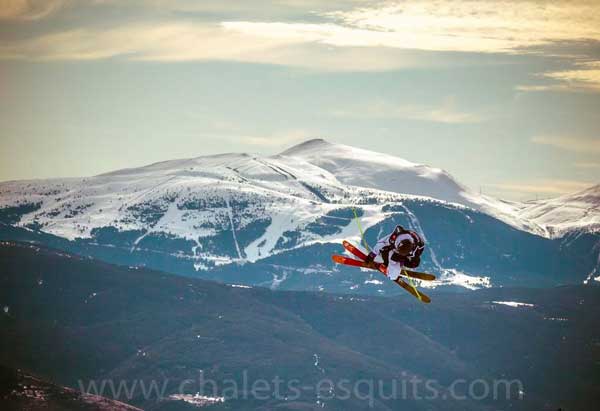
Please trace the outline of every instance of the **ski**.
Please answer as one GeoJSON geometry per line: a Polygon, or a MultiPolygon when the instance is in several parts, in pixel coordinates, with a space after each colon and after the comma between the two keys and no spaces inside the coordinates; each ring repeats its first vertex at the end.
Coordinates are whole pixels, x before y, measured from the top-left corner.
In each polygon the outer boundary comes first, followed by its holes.
{"type": "MultiPolygon", "coordinates": [[[[406,269],[403,269],[402,275],[425,281],[432,281],[436,279],[434,275],[427,273],[420,272],[406,269]]],[[[367,256],[364,252],[349,242],[344,240],[343,243],[344,248],[357,257],[362,260],[366,260],[367,256]]],[[[374,263],[379,271],[387,274],[387,269],[383,264],[379,263],[374,263]]],[[[367,264],[361,267],[371,268],[367,264]]]]}
{"type": "Polygon", "coordinates": [[[332,259],[335,263],[364,268],[373,269],[377,269],[372,265],[368,264],[364,261],[360,260],[358,260],[348,257],[340,255],[332,255],[332,259]]]}
{"type": "Polygon", "coordinates": [[[406,269],[403,269],[403,275],[417,279],[427,281],[433,281],[437,278],[433,275],[428,273],[419,272],[406,269]]]}
{"type": "Polygon", "coordinates": [[[404,281],[399,277],[393,281],[399,285],[416,298],[420,300],[421,302],[426,303],[430,303],[431,299],[426,295],[420,291],[417,291],[415,287],[412,286],[404,281]]]}
{"type": "MultiPolygon", "coordinates": [[[[333,255],[332,259],[335,263],[358,267],[378,270],[387,277],[386,271],[381,271],[381,269],[376,268],[372,265],[365,262],[344,256],[340,255],[333,255]]],[[[393,281],[403,288],[416,298],[425,303],[430,303],[430,299],[428,296],[417,290],[409,284],[403,281],[400,277],[393,281]]],[[[383,270],[387,268],[381,264],[383,270]]]]}
{"type": "MultiPolygon", "coordinates": [[[[338,255],[332,256],[333,261],[337,263],[378,270],[387,277],[387,268],[384,264],[373,262],[368,264],[364,261],[368,256],[361,250],[349,242],[344,240],[343,243],[344,248],[352,254],[360,259],[360,260],[338,255]]],[[[425,303],[430,303],[431,301],[429,297],[416,289],[415,287],[398,277],[394,282],[396,283],[416,298],[425,303]]],[[[403,269],[401,274],[414,278],[427,281],[435,280],[435,276],[427,273],[423,273],[410,270],[403,269]]]]}
{"type": "Polygon", "coordinates": [[[367,256],[367,255],[351,243],[345,240],[344,239],[343,244],[344,248],[357,257],[362,260],[366,260],[367,256]]]}
{"type": "MultiPolygon", "coordinates": [[[[368,256],[355,246],[349,242],[344,240],[343,245],[345,249],[360,259],[361,264],[360,267],[372,269],[379,271],[387,276],[387,267],[381,263],[373,262],[369,264],[364,261],[368,256]]],[[[356,259],[352,261],[357,261],[356,259]]]]}

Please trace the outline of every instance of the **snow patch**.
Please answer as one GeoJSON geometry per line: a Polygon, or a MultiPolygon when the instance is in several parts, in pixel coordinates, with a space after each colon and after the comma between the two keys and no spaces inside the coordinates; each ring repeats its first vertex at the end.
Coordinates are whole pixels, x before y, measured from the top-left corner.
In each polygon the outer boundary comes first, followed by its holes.
{"type": "Polygon", "coordinates": [[[322,368],[319,364],[319,358],[318,354],[314,353],[313,356],[315,369],[316,368],[318,369],[320,373],[324,374],[325,372],[324,368],[322,368]]]}
{"type": "Polygon", "coordinates": [[[288,277],[288,272],[284,270],[283,269],[281,276],[276,275],[278,274],[273,273],[273,279],[270,288],[273,290],[277,289],[288,277]]]}
{"type": "Polygon", "coordinates": [[[251,289],[252,287],[250,286],[238,284],[230,284],[230,287],[237,288],[251,289]]]}
{"type": "Polygon", "coordinates": [[[475,290],[483,288],[488,288],[493,287],[489,276],[468,275],[455,269],[441,269],[441,275],[436,281],[421,281],[417,279],[411,279],[414,281],[421,287],[434,289],[441,286],[459,286],[471,290],[475,290]]]}
{"type": "Polygon", "coordinates": [[[493,304],[505,305],[507,306],[519,308],[517,307],[533,307],[536,305],[532,304],[520,302],[510,301],[492,301],[493,304]]]}

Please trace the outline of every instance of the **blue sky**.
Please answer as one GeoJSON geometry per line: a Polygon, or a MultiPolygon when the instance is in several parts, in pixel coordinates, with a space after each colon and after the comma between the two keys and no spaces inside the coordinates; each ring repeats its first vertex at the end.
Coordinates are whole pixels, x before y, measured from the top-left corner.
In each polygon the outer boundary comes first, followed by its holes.
{"type": "Polygon", "coordinates": [[[504,198],[520,200],[564,194],[600,182],[600,6],[590,1],[557,2],[541,1],[316,1],[312,0],[200,2],[196,1],[7,0],[0,2],[0,100],[1,148],[0,180],[88,175],[169,159],[232,151],[272,154],[306,139],[318,137],[384,152],[445,169],[467,185],[504,198]]]}

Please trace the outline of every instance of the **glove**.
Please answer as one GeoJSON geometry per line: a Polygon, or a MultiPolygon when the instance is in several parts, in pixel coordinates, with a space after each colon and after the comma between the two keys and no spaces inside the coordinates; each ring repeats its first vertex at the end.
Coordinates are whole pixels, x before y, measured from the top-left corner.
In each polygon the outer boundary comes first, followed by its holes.
{"type": "Polygon", "coordinates": [[[405,266],[408,268],[416,268],[419,266],[420,262],[420,258],[421,257],[417,256],[406,261],[405,266]]]}
{"type": "Polygon", "coordinates": [[[376,256],[377,255],[373,252],[370,252],[367,256],[365,260],[365,262],[369,264],[373,262],[376,256]]]}

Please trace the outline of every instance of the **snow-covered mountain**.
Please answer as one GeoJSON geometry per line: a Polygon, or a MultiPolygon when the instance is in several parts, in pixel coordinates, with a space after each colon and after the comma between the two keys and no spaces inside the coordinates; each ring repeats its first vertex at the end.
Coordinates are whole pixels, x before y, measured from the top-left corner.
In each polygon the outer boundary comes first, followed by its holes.
{"type": "Polygon", "coordinates": [[[519,208],[514,204],[476,193],[458,182],[448,173],[441,169],[415,163],[390,155],[339,144],[333,144],[321,139],[313,139],[282,152],[282,155],[304,160],[330,172],[341,182],[350,186],[366,187],[395,193],[425,196],[452,203],[456,203],[482,211],[515,227],[541,235],[545,234],[544,227],[529,219],[519,217],[519,208]]]}
{"type": "Polygon", "coordinates": [[[189,275],[211,276],[216,279],[286,288],[361,292],[365,287],[384,293],[379,277],[371,276],[363,281],[366,274],[333,266],[328,257],[344,238],[359,242],[359,230],[353,219],[355,210],[371,242],[399,223],[421,232],[430,243],[423,267],[441,274],[441,281],[432,285],[460,285],[470,288],[503,284],[516,274],[562,282],[570,276],[581,282],[597,268],[594,233],[582,237],[577,245],[588,253],[564,270],[558,265],[537,270],[530,267],[530,259],[553,260],[539,253],[539,247],[558,256],[568,249],[558,247],[561,236],[598,230],[598,188],[573,196],[535,204],[515,204],[480,195],[463,186],[445,171],[386,155],[318,139],[308,141],[274,156],[227,154],[170,161],[84,178],[0,182],[0,238],[30,240],[128,265],[144,265],[189,275]],[[510,242],[535,243],[528,248],[515,250],[510,242]],[[499,261],[483,259],[478,253],[504,256],[499,261]],[[349,280],[340,289],[338,275],[349,280]]]}
{"type": "Polygon", "coordinates": [[[585,190],[572,194],[562,196],[557,198],[529,203],[521,209],[519,214],[520,218],[532,221],[545,228],[550,236],[559,237],[569,232],[576,231],[600,231],[600,183],[585,190]]]}

